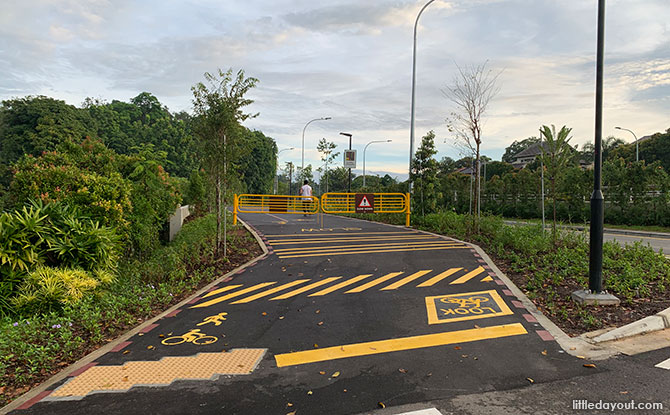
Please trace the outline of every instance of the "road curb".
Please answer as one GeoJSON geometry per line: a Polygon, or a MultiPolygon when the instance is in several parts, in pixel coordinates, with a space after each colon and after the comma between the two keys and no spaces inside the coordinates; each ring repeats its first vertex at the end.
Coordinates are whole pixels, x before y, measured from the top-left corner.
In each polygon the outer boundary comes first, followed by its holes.
{"type": "Polygon", "coordinates": [[[128,331],[122,334],[114,340],[99,348],[85,356],[24,394],[20,396],[4,407],[0,408],[0,415],[4,415],[16,409],[25,403],[37,397],[43,392],[53,385],[68,377],[72,373],[83,368],[94,361],[101,356],[113,350],[116,346],[132,337],[154,323],[186,305],[195,298],[203,294],[219,283],[223,282],[228,278],[245,269],[269,255],[268,248],[254,229],[238,217],[238,221],[252,234],[262,249],[263,253],[232,270],[208,284],[177,304],[164,311],[160,314],[148,320],[128,331]]]}
{"type": "Polygon", "coordinates": [[[646,317],[621,327],[615,328],[604,333],[598,335],[590,339],[590,342],[597,344],[599,343],[623,339],[638,335],[666,329],[666,328],[670,328],[670,307],[654,315],[646,317]]]}

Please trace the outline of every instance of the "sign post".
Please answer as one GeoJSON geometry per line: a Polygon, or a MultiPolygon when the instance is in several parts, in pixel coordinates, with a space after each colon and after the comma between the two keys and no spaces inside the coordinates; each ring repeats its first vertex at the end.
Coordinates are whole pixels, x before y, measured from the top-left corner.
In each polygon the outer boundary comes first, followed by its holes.
{"type": "Polygon", "coordinates": [[[375,207],[374,209],[375,204],[374,193],[355,193],[355,213],[374,213],[375,207]]]}

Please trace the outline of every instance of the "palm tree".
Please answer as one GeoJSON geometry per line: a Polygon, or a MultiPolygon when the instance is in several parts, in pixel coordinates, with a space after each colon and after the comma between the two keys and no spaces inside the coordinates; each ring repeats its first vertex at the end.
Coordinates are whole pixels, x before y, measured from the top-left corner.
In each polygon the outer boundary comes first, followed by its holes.
{"type": "Polygon", "coordinates": [[[572,157],[572,149],[569,144],[571,128],[564,126],[557,133],[554,124],[550,128],[544,124],[540,130],[545,140],[545,145],[541,146],[542,153],[541,157],[551,184],[551,194],[553,206],[553,215],[552,238],[555,245],[556,241],[556,221],[557,223],[556,212],[557,199],[556,190],[556,183],[563,174],[572,157]]]}

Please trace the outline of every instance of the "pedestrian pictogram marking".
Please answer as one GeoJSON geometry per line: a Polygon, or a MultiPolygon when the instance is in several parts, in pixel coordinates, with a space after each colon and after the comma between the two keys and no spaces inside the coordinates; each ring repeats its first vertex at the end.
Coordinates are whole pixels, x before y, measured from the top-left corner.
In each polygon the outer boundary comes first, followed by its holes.
{"type": "Polygon", "coordinates": [[[318,296],[322,296],[330,293],[360,281],[373,275],[374,274],[364,274],[352,278],[343,282],[327,288],[317,292],[309,295],[309,297],[318,296]]]}
{"type": "Polygon", "coordinates": [[[208,307],[215,304],[225,301],[229,299],[237,297],[253,291],[267,286],[275,284],[277,282],[266,282],[238,291],[229,294],[191,307],[189,308],[199,308],[208,307]]]}
{"type": "Polygon", "coordinates": [[[514,314],[495,290],[483,291],[426,297],[425,299],[429,324],[436,324],[501,316],[514,314]]]}
{"type": "Polygon", "coordinates": [[[374,286],[382,283],[399,275],[403,274],[403,272],[394,272],[385,275],[365,284],[347,291],[344,293],[358,293],[366,290],[374,286]]]}
{"type": "Polygon", "coordinates": [[[301,288],[279,296],[273,298],[270,300],[280,300],[290,298],[310,290],[321,286],[329,283],[336,280],[340,279],[340,277],[330,277],[301,288]]]}
{"type": "Polygon", "coordinates": [[[421,270],[404,278],[385,287],[380,289],[383,291],[388,290],[394,290],[402,286],[431,272],[433,270],[421,270]]]}
{"type": "Polygon", "coordinates": [[[232,304],[241,304],[250,302],[260,298],[262,298],[273,294],[288,288],[310,281],[309,279],[299,279],[301,280],[296,280],[268,290],[262,292],[231,303],[232,304]]]}
{"type": "Polygon", "coordinates": [[[456,280],[451,282],[450,284],[462,284],[466,282],[480,274],[485,271],[483,267],[479,265],[479,267],[472,271],[464,275],[456,280]]]}
{"type": "Polygon", "coordinates": [[[461,270],[463,268],[451,268],[447,270],[424,282],[416,286],[419,287],[429,287],[434,285],[444,279],[457,272],[461,270]]]}
{"type": "Polygon", "coordinates": [[[278,367],[282,367],[347,358],[432,347],[513,336],[527,334],[525,328],[519,323],[512,324],[463,330],[415,336],[402,338],[336,346],[276,355],[275,360],[278,367]]]}

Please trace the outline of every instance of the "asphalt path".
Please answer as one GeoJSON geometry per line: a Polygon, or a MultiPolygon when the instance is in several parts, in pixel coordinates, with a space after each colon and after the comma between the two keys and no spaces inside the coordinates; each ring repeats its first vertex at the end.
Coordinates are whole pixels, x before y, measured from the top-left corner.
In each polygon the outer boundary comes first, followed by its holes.
{"type": "Polygon", "coordinates": [[[458,396],[516,390],[578,377],[585,379],[607,371],[607,364],[592,368],[584,367],[585,361],[566,354],[470,246],[454,240],[399,227],[327,215],[321,225],[315,216],[268,214],[245,214],[240,217],[255,228],[270,248],[269,255],[158,322],[45,392],[39,401],[14,414],[292,414],[365,414],[378,408],[448,400],[458,396]]]}
{"type": "Polygon", "coordinates": [[[666,257],[670,257],[670,238],[665,238],[645,236],[638,236],[609,233],[604,232],[604,241],[616,241],[623,245],[632,244],[636,242],[651,246],[656,252],[662,252],[666,257]]]}

